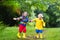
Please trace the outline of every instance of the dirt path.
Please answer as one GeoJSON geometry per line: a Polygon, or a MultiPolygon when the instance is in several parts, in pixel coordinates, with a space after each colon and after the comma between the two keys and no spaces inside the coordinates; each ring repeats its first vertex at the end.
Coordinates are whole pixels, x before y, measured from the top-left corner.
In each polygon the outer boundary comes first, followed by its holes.
{"type": "Polygon", "coordinates": [[[22,38],[17,40],[45,40],[45,38],[40,39],[42,38],[37,38],[34,36],[29,35],[29,36],[26,37],[28,38],[22,38]]]}

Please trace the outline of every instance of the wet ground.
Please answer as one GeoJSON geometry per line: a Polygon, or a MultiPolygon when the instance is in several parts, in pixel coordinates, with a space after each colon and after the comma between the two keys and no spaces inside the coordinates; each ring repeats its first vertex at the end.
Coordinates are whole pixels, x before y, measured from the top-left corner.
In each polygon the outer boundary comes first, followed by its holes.
{"type": "Polygon", "coordinates": [[[21,38],[17,40],[47,40],[44,38],[40,39],[42,38],[37,38],[34,36],[29,35],[29,36],[26,37],[28,38],[21,38]]]}

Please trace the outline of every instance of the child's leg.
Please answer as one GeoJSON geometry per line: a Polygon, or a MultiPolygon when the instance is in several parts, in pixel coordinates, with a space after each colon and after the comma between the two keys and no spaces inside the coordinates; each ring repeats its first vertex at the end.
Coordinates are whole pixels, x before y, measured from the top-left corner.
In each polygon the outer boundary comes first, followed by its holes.
{"type": "Polygon", "coordinates": [[[26,38],[26,25],[23,30],[23,38],[26,38]]]}
{"type": "Polygon", "coordinates": [[[21,38],[21,32],[23,31],[23,27],[20,23],[19,27],[19,31],[17,35],[18,38],[21,38]]]}
{"type": "Polygon", "coordinates": [[[40,30],[40,38],[43,38],[43,30],[40,30]]]}
{"type": "Polygon", "coordinates": [[[17,34],[18,39],[19,38],[21,38],[20,33],[19,31],[17,34]]]}
{"type": "Polygon", "coordinates": [[[36,37],[39,38],[39,31],[40,30],[36,29],[36,34],[37,32],[36,37]]]}
{"type": "Polygon", "coordinates": [[[40,38],[43,38],[43,34],[41,32],[40,34],[40,38]]]}
{"type": "Polygon", "coordinates": [[[39,34],[37,32],[36,37],[39,38],[39,34]]]}
{"type": "Polygon", "coordinates": [[[23,33],[23,38],[26,38],[26,33],[23,33]]]}

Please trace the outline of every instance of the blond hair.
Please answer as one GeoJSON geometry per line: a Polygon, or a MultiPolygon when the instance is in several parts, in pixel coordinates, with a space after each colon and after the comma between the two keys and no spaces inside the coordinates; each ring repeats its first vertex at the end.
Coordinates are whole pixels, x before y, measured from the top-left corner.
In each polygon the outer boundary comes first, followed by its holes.
{"type": "Polygon", "coordinates": [[[43,17],[43,14],[39,13],[41,14],[37,14],[42,17],[43,17]]]}

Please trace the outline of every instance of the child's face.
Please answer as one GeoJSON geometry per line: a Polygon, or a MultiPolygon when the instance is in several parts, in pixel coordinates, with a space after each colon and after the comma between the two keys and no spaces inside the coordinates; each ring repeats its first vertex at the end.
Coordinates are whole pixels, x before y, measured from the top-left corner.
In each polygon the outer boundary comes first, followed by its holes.
{"type": "Polygon", "coordinates": [[[24,11],[23,16],[27,16],[28,15],[26,11],[25,13],[24,11]]]}
{"type": "Polygon", "coordinates": [[[42,18],[41,15],[38,15],[38,18],[42,18]]]}
{"type": "Polygon", "coordinates": [[[42,18],[44,16],[42,14],[38,14],[38,18],[42,18]]]}

